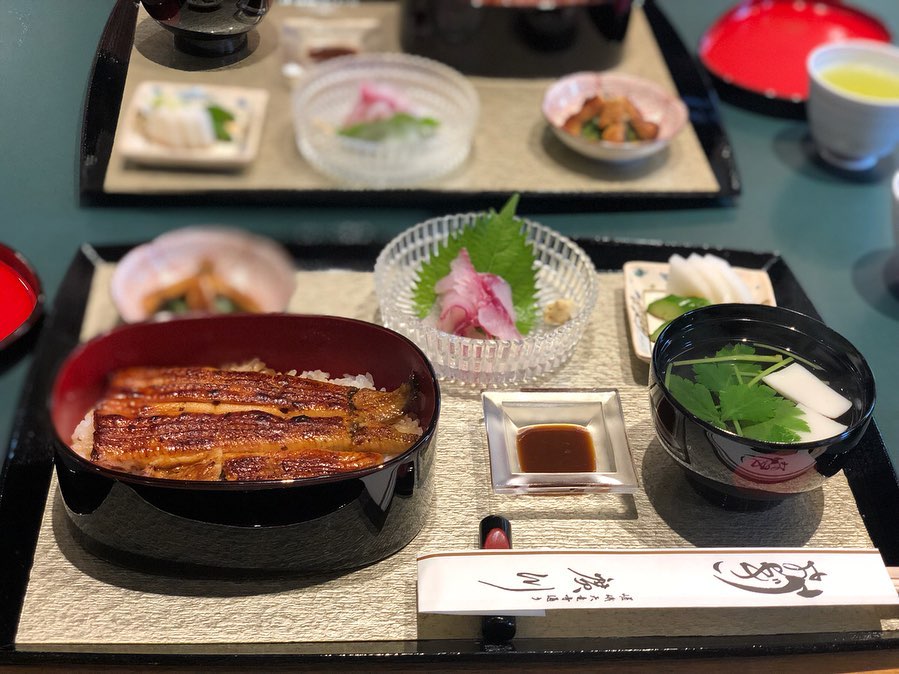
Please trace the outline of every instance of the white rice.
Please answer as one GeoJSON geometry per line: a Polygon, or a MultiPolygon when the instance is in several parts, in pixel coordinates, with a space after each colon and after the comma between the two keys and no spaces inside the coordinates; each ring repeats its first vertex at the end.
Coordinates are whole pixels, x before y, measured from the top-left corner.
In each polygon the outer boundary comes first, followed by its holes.
{"type": "Polygon", "coordinates": [[[330,373],[320,370],[314,370],[310,371],[303,371],[298,376],[305,378],[332,383],[345,386],[350,386],[358,388],[375,389],[373,378],[370,373],[355,375],[345,374],[339,378],[331,378],[330,373]]]}
{"type": "MultiPolygon", "coordinates": [[[[329,372],[318,370],[301,371],[299,375],[295,369],[283,373],[292,376],[298,376],[309,379],[358,388],[375,389],[373,378],[370,373],[353,375],[345,374],[341,377],[332,378],[329,372]]],[[[240,363],[231,363],[224,365],[221,369],[240,371],[265,372],[271,374],[278,374],[275,370],[268,368],[260,358],[254,358],[240,363]]]]}

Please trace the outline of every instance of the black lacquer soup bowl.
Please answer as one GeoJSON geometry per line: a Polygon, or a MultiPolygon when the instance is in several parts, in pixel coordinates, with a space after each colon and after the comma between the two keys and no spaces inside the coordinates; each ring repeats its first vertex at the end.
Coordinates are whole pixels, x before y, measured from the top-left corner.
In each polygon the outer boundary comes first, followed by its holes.
{"type": "Polygon", "coordinates": [[[685,472],[688,479],[700,493],[724,507],[744,510],[767,507],[787,497],[819,488],[827,478],[842,469],[848,455],[864,434],[872,417],[875,399],[874,377],[864,358],[851,343],[821,322],[803,314],[784,308],[744,304],[706,306],[674,319],[660,335],[653,352],[650,370],[650,403],[655,429],[663,447],[685,472]],[[702,419],[674,396],[665,383],[672,363],[713,355],[724,346],[736,344],[748,345],[763,353],[769,345],[780,350],[773,353],[803,361],[826,384],[851,402],[851,407],[837,419],[846,428],[834,434],[809,441],[788,442],[754,439],[702,419]]]}

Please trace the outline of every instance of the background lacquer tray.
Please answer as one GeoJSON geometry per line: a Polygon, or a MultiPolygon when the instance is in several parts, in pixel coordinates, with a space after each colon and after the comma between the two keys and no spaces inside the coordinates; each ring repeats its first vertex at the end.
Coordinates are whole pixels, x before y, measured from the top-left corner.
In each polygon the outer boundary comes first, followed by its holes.
{"type": "MultiPolygon", "coordinates": [[[[99,43],[86,97],[82,127],[80,192],[85,202],[96,204],[150,204],[235,203],[325,205],[486,207],[511,192],[520,192],[528,208],[555,211],[665,208],[671,206],[728,205],[741,189],[733,152],[720,118],[715,92],[665,16],[651,0],[634,8],[618,71],[650,79],[679,94],[690,109],[690,122],[662,155],[625,167],[606,165],[579,156],[554,137],[539,111],[543,94],[553,79],[469,77],[479,95],[481,111],[472,153],[465,165],[447,176],[414,188],[373,189],[342,185],[316,173],[297,151],[291,120],[290,89],[281,72],[280,25],[286,18],[309,15],[316,3],[275,2],[267,19],[254,31],[255,51],[238,64],[217,67],[172,53],[171,38],[133,0],[118,0],[99,43]],[[244,171],[232,172],[168,171],[137,166],[126,161],[117,136],[128,122],[120,114],[142,81],[161,80],[180,83],[264,88],[270,95],[259,155],[244,171]]],[[[378,19],[383,29],[383,51],[398,51],[398,2],[333,3],[331,14],[378,19]]]]}

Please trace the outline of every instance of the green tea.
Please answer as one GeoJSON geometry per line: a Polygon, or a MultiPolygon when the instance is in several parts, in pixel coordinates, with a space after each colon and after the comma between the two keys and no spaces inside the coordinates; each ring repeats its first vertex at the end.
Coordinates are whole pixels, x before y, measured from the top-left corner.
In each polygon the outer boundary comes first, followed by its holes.
{"type": "Polygon", "coordinates": [[[821,79],[830,84],[845,91],[870,97],[886,99],[899,99],[899,75],[884,69],[873,66],[861,64],[847,64],[829,67],[820,73],[821,79]]]}

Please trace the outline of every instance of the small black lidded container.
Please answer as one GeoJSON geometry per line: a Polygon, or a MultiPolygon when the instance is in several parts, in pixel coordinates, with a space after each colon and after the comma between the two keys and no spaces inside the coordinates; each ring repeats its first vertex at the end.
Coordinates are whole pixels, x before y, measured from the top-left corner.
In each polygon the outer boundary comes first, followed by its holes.
{"type": "Polygon", "coordinates": [[[633,0],[465,0],[401,0],[400,34],[403,51],[441,61],[469,75],[499,77],[556,77],[578,71],[608,69],[620,61],[633,0]]]}
{"type": "Polygon", "coordinates": [[[274,0],[141,0],[143,6],[147,12],[160,26],[173,34],[174,47],[183,53],[208,57],[222,57],[237,53],[247,47],[248,33],[263,20],[274,0]]]}

